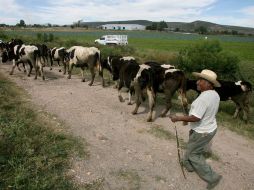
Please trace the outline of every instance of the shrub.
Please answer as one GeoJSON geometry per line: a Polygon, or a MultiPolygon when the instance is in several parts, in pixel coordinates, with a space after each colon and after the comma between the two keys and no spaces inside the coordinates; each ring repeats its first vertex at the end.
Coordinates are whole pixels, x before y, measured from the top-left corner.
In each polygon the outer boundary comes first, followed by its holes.
{"type": "Polygon", "coordinates": [[[179,52],[178,61],[177,63],[178,67],[184,70],[188,73],[190,73],[196,71],[198,72],[204,69],[210,69],[217,73],[220,79],[230,80],[234,80],[239,77],[239,61],[238,57],[228,52],[223,51],[221,46],[219,42],[217,41],[207,41],[207,40],[198,43],[191,47],[186,48],[182,50],[179,52]]]}
{"type": "Polygon", "coordinates": [[[9,37],[2,31],[0,31],[0,39],[7,39],[9,37]]]}
{"type": "Polygon", "coordinates": [[[133,47],[129,46],[100,46],[99,48],[101,51],[102,59],[106,58],[108,56],[112,55],[119,56],[117,55],[122,56],[129,56],[135,54],[135,49],[133,47]]]}
{"type": "Polygon", "coordinates": [[[36,36],[38,41],[41,42],[53,42],[55,38],[53,34],[51,33],[49,34],[45,33],[41,34],[43,33],[37,33],[36,36]]]}

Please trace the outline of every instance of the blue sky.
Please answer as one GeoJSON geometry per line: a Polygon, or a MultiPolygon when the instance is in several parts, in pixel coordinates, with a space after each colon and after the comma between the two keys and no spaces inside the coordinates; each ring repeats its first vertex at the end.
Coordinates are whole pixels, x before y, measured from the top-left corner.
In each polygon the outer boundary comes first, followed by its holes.
{"type": "Polygon", "coordinates": [[[0,23],[10,24],[12,25],[18,23],[22,18],[26,24],[44,24],[48,23],[55,24],[71,24],[81,19],[86,22],[93,21],[106,21],[129,20],[138,20],[138,19],[155,21],[182,22],[192,22],[198,20],[208,21],[219,24],[252,27],[254,28],[254,0],[172,0],[0,0],[0,23]]]}

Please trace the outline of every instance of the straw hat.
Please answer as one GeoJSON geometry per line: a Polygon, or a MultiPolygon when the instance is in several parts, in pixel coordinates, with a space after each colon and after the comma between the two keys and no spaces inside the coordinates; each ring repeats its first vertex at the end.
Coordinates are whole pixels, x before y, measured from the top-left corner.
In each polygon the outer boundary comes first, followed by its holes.
{"type": "Polygon", "coordinates": [[[202,73],[194,72],[192,73],[194,76],[198,78],[202,78],[210,82],[215,86],[213,87],[219,87],[222,85],[217,81],[217,77],[216,73],[210,70],[205,69],[200,72],[202,73]]]}

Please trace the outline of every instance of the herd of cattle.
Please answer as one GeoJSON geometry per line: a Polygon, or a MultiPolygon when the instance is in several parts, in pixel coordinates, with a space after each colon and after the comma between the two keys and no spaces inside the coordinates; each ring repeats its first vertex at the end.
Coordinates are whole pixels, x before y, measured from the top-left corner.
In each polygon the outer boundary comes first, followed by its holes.
{"type": "MultiPolygon", "coordinates": [[[[51,71],[54,61],[57,61],[60,73],[63,65],[63,75],[68,71],[68,79],[70,79],[73,67],[75,66],[81,68],[82,74],[82,81],[85,82],[84,71],[87,67],[90,71],[91,75],[90,87],[93,84],[96,72],[98,72],[104,86],[103,70],[106,69],[111,73],[113,80],[117,82],[118,94],[118,98],[122,103],[124,100],[121,95],[121,88],[124,87],[128,88],[129,92],[129,99],[128,104],[131,104],[131,96],[135,93],[135,108],[131,114],[136,114],[141,103],[147,95],[149,104],[149,110],[147,118],[147,121],[152,121],[152,114],[155,106],[156,94],[160,92],[164,93],[166,105],[160,116],[164,118],[172,106],[172,98],[176,91],[178,91],[181,98],[184,113],[187,114],[188,108],[188,104],[186,96],[186,92],[191,89],[197,91],[196,86],[196,81],[188,79],[183,71],[180,70],[171,65],[166,65],[151,61],[140,64],[136,61],[134,57],[112,56],[108,56],[105,60],[101,58],[101,54],[99,49],[95,47],[90,47],[74,46],[68,49],[63,47],[50,49],[45,44],[27,45],[23,44],[22,40],[14,39],[9,42],[0,42],[0,56],[3,62],[12,61],[13,63],[10,73],[12,75],[16,66],[20,70],[19,64],[22,64],[25,72],[30,76],[32,69],[35,68],[35,79],[37,79],[37,75],[41,75],[42,79],[45,80],[43,69],[49,63],[51,71]],[[27,73],[27,68],[29,65],[29,70],[27,73]]],[[[238,116],[240,111],[243,111],[243,120],[248,121],[248,117],[250,106],[250,100],[252,88],[250,83],[245,81],[231,82],[233,81],[224,81],[220,80],[221,87],[215,89],[218,93],[220,95],[221,101],[232,100],[236,105],[236,109],[234,115],[234,119],[238,116]]]]}

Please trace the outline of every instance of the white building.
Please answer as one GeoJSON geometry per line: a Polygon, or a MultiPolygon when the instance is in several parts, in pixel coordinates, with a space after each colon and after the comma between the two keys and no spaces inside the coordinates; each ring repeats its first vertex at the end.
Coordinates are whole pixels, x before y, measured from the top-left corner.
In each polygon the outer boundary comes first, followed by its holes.
{"type": "Polygon", "coordinates": [[[106,25],[101,25],[100,28],[109,30],[145,30],[146,28],[146,26],[137,24],[104,24],[106,25]]]}

